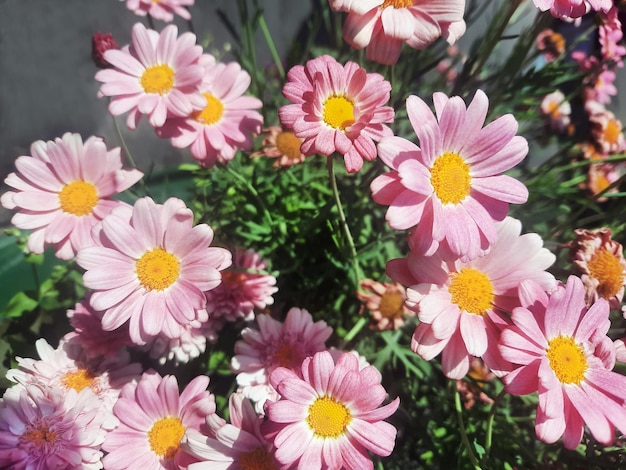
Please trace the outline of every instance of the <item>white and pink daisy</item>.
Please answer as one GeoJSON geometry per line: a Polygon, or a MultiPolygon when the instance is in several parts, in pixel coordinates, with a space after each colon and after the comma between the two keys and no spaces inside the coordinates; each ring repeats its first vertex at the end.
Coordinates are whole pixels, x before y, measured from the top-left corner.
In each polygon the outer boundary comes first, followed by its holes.
{"type": "Polygon", "coordinates": [[[187,8],[194,5],[195,0],[119,0],[125,2],[128,9],[139,16],[144,16],[149,15],[155,19],[170,23],[174,18],[174,13],[186,20],[191,20],[191,15],[187,8]]]}
{"type": "Polygon", "coordinates": [[[599,297],[608,301],[611,308],[619,309],[623,300],[626,283],[626,262],[624,258],[622,245],[612,238],[612,231],[608,228],[602,228],[597,230],[578,229],[574,231],[575,237],[569,244],[570,259],[578,272],[585,287],[587,305],[594,303],[599,297]]]}
{"type": "Polygon", "coordinates": [[[389,101],[391,86],[379,73],[368,73],[354,62],[348,62],[343,66],[327,54],[308,61],[305,66],[297,65],[291,68],[287,76],[288,80],[283,89],[283,95],[294,103],[283,106],[279,109],[279,117],[282,125],[293,130],[296,137],[304,139],[300,149],[304,155],[320,154],[329,156],[336,152],[343,155],[347,171],[351,173],[361,170],[364,160],[370,161],[376,158],[376,150],[375,143],[383,137],[392,135],[391,129],[383,123],[393,123],[394,109],[384,105],[389,101]]]}
{"type": "Polygon", "coordinates": [[[117,421],[113,416],[112,411],[122,388],[127,384],[135,381],[141,373],[141,365],[137,363],[128,363],[128,356],[122,352],[118,356],[102,360],[93,360],[88,358],[82,348],[66,342],[61,342],[57,348],[52,348],[43,338],[36,341],[35,345],[40,360],[17,357],[18,368],[9,370],[6,375],[7,379],[28,387],[39,383],[46,390],[54,390],[60,393],[67,393],[71,390],[78,392],[87,389],[96,396],[99,409],[103,416],[103,426],[107,429],[112,429],[117,425],[117,421]]]}
{"type": "Polygon", "coordinates": [[[269,375],[276,367],[285,367],[294,370],[299,370],[302,361],[315,353],[326,349],[325,343],[332,333],[332,329],[322,320],[314,322],[310,313],[303,309],[291,308],[288,312],[284,322],[280,322],[267,315],[257,315],[256,320],[259,328],[246,327],[241,334],[243,338],[235,343],[235,354],[231,362],[231,368],[237,375],[236,380],[239,387],[258,386],[264,386],[269,384],[269,375]]]}
{"type": "Polygon", "coordinates": [[[94,233],[98,246],[82,249],[77,256],[77,263],[86,270],[83,276],[84,285],[93,290],[89,303],[95,310],[102,311],[102,328],[107,331],[115,330],[128,322],[130,337],[135,344],[142,345],[162,333],[174,337],[167,332],[177,332],[179,327],[198,319],[199,312],[206,306],[205,291],[215,288],[221,281],[220,271],[231,265],[231,253],[223,248],[210,247],[213,237],[213,230],[206,223],[193,226],[194,214],[180,199],[170,198],[162,205],[147,197],[137,200],[133,207],[123,207],[106,217],[94,233]]]}
{"type": "Polygon", "coordinates": [[[47,469],[94,470],[102,468],[101,458],[103,453],[100,449],[107,433],[102,426],[103,415],[99,411],[100,404],[96,397],[86,390],[79,392],[72,390],[66,394],[34,384],[28,386],[16,385],[8,389],[0,402],[0,467],[7,469],[47,469]]]}
{"type": "Polygon", "coordinates": [[[571,275],[565,286],[560,286],[548,297],[542,287],[531,281],[523,281],[520,287],[521,306],[513,310],[512,319],[513,325],[502,331],[500,349],[503,356],[518,367],[504,377],[505,391],[515,395],[525,395],[538,391],[539,397],[535,428],[537,436],[546,443],[553,443],[562,437],[565,448],[575,449],[581,441],[586,423],[595,440],[608,446],[615,438],[614,426],[626,434],[626,377],[612,371],[615,361],[615,351],[613,343],[606,334],[610,326],[608,302],[601,298],[588,308],[585,304],[585,290],[579,278],[571,275]]]}
{"type": "Polygon", "coordinates": [[[597,102],[586,102],[585,107],[589,115],[589,120],[592,127],[592,134],[601,151],[605,154],[610,154],[622,152],[626,149],[626,141],[624,137],[622,122],[615,115],[612,111],[605,109],[603,105],[597,102]]]}
{"type": "Polygon", "coordinates": [[[498,351],[499,336],[501,329],[509,323],[503,313],[510,313],[514,307],[519,306],[518,285],[522,280],[530,279],[536,282],[546,291],[555,288],[555,278],[545,270],[555,262],[555,256],[543,247],[543,240],[535,233],[521,235],[521,222],[508,216],[504,221],[497,224],[497,242],[485,256],[466,262],[460,260],[446,261],[438,254],[428,257],[412,251],[406,259],[391,260],[387,265],[387,275],[407,286],[407,306],[416,309],[420,323],[412,336],[411,349],[425,360],[430,360],[442,352],[442,366],[445,376],[454,379],[461,379],[468,373],[473,356],[482,357],[488,367],[500,376],[510,370],[510,364],[503,360],[498,351]]]}
{"type": "Polygon", "coordinates": [[[198,459],[199,463],[189,464],[189,470],[200,470],[204,469],[221,470],[255,469],[262,470],[277,470],[278,466],[273,456],[273,447],[272,442],[264,437],[260,429],[263,419],[256,414],[249,400],[238,393],[232,393],[229,399],[229,408],[230,424],[216,420],[210,417],[206,420],[210,431],[209,437],[193,429],[187,430],[181,445],[184,450],[198,459]]]}
{"type": "Polygon", "coordinates": [[[329,0],[331,9],[348,13],[343,29],[343,39],[357,50],[365,48],[367,59],[387,65],[395,65],[400,55],[403,43],[415,49],[423,49],[442,36],[452,45],[464,33],[466,26],[463,18],[465,7],[465,0],[367,0],[363,1],[341,0],[329,0]]]}
{"type": "Polygon", "coordinates": [[[197,460],[181,448],[181,441],[187,430],[193,429],[197,430],[204,429],[207,416],[215,413],[215,397],[206,390],[210,379],[205,376],[199,376],[190,381],[183,391],[179,392],[178,384],[175,376],[168,375],[164,377],[153,371],[144,372],[138,383],[128,384],[122,391],[113,411],[121,423],[116,429],[108,433],[102,448],[108,453],[103,460],[104,467],[111,470],[124,470],[129,468],[181,470],[197,460]]]}
{"type": "Polygon", "coordinates": [[[203,48],[196,44],[196,36],[188,31],[178,36],[178,28],[174,25],[166,26],[161,33],[144,27],[141,23],[136,23],[132,29],[132,44],[119,50],[112,49],[105,52],[103,58],[113,67],[96,72],[95,79],[102,83],[98,95],[112,97],[108,110],[114,117],[129,112],[126,123],[130,129],[135,129],[142,115],[147,115],[152,126],[161,127],[168,116],[185,116],[206,106],[206,101],[199,90],[205,69],[198,63],[203,48]]]}
{"type": "Polygon", "coordinates": [[[238,150],[251,150],[253,145],[253,135],[260,132],[263,122],[262,114],[254,110],[262,108],[262,103],[259,99],[243,94],[248,90],[251,79],[248,73],[236,62],[226,63],[217,62],[213,56],[204,53],[199,62],[205,68],[200,90],[206,102],[202,108],[186,114],[181,119],[169,119],[162,128],[157,130],[158,135],[165,138],[171,138],[172,145],[177,148],[189,147],[194,158],[204,167],[213,167],[216,162],[225,163],[233,159],[238,150]]]}
{"type": "Polygon", "coordinates": [[[267,404],[268,423],[274,435],[275,459],[284,466],[315,470],[325,468],[333,469],[348,468],[365,470],[374,468],[367,451],[380,456],[389,456],[395,445],[396,428],[383,420],[392,415],[399,406],[399,397],[386,405],[380,406],[387,397],[387,392],[381,384],[381,374],[371,365],[360,370],[358,360],[354,354],[345,353],[335,362],[329,352],[323,351],[305,359],[301,367],[301,374],[286,368],[278,368],[271,374],[271,382],[281,395],[280,401],[267,404]]]}
{"type": "Polygon", "coordinates": [[[14,190],[3,193],[0,201],[3,207],[17,211],[11,221],[18,229],[31,230],[28,240],[28,248],[31,252],[41,254],[48,246],[53,246],[57,257],[64,260],[72,259],[80,248],[94,245],[90,234],[92,227],[116,207],[125,204],[110,197],[129,188],[142,177],[143,173],[135,169],[129,170],[122,169],[120,147],[108,150],[101,138],[89,137],[84,143],[80,135],[67,133],[53,141],[36,141],[31,146],[31,156],[19,156],[15,162],[17,172],[9,173],[4,182],[14,190]]]}
{"type": "Polygon", "coordinates": [[[393,170],[379,176],[371,183],[372,197],[376,202],[390,206],[385,217],[392,228],[402,230],[418,226],[409,234],[415,250],[430,256],[439,249],[446,251],[451,258],[473,259],[483,254],[496,240],[496,222],[505,219],[509,203],[525,203],[529,192],[521,182],[501,173],[513,167],[527,155],[528,143],[522,136],[516,136],[517,122],[512,115],[501,116],[483,128],[488,108],[488,97],[479,89],[467,109],[461,97],[449,97],[439,92],[433,95],[437,118],[423,100],[411,95],[407,100],[408,116],[419,140],[420,147],[402,137],[394,136],[383,138],[378,145],[378,156],[393,170]]]}
{"type": "Polygon", "coordinates": [[[213,321],[221,319],[232,322],[242,318],[249,321],[253,319],[255,312],[261,312],[268,306],[274,303],[273,294],[277,292],[276,279],[273,275],[266,273],[267,263],[258,253],[251,249],[244,250],[235,249],[235,261],[232,267],[222,272],[222,283],[214,289],[207,292],[207,303],[206,308],[211,316],[213,321]]]}

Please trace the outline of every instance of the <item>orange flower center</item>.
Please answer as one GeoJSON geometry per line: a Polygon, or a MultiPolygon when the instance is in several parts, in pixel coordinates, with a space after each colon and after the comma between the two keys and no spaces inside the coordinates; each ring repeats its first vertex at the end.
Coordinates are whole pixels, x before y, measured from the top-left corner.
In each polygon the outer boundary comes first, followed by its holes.
{"type": "Polygon", "coordinates": [[[343,131],[348,127],[354,124],[355,120],[354,109],[354,103],[343,95],[332,95],[323,103],[323,121],[329,126],[343,131]]]}
{"type": "Polygon", "coordinates": [[[399,318],[403,316],[404,297],[398,292],[392,291],[390,292],[385,292],[382,296],[380,302],[379,309],[383,317],[390,318],[399,318]]]}
{"type": "Polygon", "coordinates": [[[92,387],[95,383],[96,378],[89,370],[85,369],[78,369],[78,370],[64,374],[61,379],[62,384],[68,389],[73,389],[79,392],[88,387],[92,387]]]}
{"type": "Polygon", "coordinates": [[[327,438],[331,437],[336,438],[344,434],[352,418],[349,409],[343,404],[328,396],[318,397],[309,407],[306,421],[310,428],[317,437],[327,438]]]}
{"type": "Polygon", "coordinates": [[[161,248],[156,248],[143,254],[135,263],[137,276],[140,283],[146,290],[164,290],[175,282],[179,278],[180,263],[177,257],[161,248]]]}
{"type": "Polygon", "coordinates": [[[446,152],[435,160],[430,171],[431,175],[430,180],[432,186],[435,194],[442,204],[457,204],[464,200],[470,194],[471,188],[471,182],[470,167],[459,154],[452,152],[446,152]]]}
{"type": "Polygon", "coordinates": [[[303,359],[299,353],[289,344],[283,341],[279,345],[274,351],[272,355],[271,360],[272,364],[277,366],[291,368],[296,368],[301,365],[303,359]]]}
{"type": "Polygon", "coordinates": [[[174,82],[175,72],[169,65],[165,64],[155,65],[148,68],[144,71],[140,79],[140,83],[145,92],[148,93],[163,95],[167,94],[174,86],[174,82]]]}
{"type": "Polygon", "coordinates": [[[451,301],[458,306],[461,310],[472,314],[483,315],[493,306],[494,295],[493,286],[488,276],[479,270],[472,268],[462,268],[460,272],[451,274],[451,282],[448,288],[451,295],[451,301]]]}
{"type": "Polygon", "coordinates": [[[614,119],[610,119],[607,123],[604,132],[604,140],[611,144],[616,144],[621,134],[621,127],[619,123],[614,119]]]}
{"type": "Polygon", "coordinates": [[[383,9],[388,7],[392,7],[398,9],[403,8],[407,8],[411,6],[413,6],[413,0],[385,0],[381,6],[379,8],[383,9]]]}
{"type": "Polygon", "coordinates": [[[276,140],[276,146],[280,153],[286,156],[290,159],[294,160],[299,158],[301,154],[300,148],[302,142],[293,132],[289,131],[282,131],[277,135],[276,140]]]}
{"type": "Polygon", "coordinates": [[[568,384],[579,384],[584,378],[585,371],[587,370],[587,363],[583,348],[576,344],[572,337],[558,336],[549,341],[546,353],[551,368],[560,382],[568,384]]]}
{"type": "Polygon", "coordinates": [[[83,216],[91,214],[94,208],[97,204],[99,200],[97,189],[92,183],[81,180],[78,180],[67,184],[62,188],[58,195],[61,208],[64,212],[78,216],[83,216]]]}
{"type": "Polygon", "coordinates": [[[210,93],[203,93],[203,95],[207,101],[207,104],[203,110],[192,113],[191,118],[205,125],[211,125],[220,121],[224,112],[224,106],[221,100],[212,94],[210,93]]]}
{"type": "Polygon", "coordinates": [[[57,442],[59,438],[56,432],[51,430],[48,426],[42,423],[28,428],[26,430],[20,437],[20,441],[24,444],[30,444],[39,447],[53,446],[57,442]]]}
{"type": "Polygon", "coordinates": [[[609,299],[617,294],[624,284],[624,270],[620,262],[619,258],[606,249],[602,249],[595,253],[588,263],[588,267],[591,277],[598,280],[599,284],[597,288],[597,291],[601,298],[609,299]]]}
{"type": "Polygon", "coordinates": [[[263,447],[258,447],[252,451],[241,453],[238,462],[238,468],[242,470],[276,470],[278,469],[273,456],[268,450],[263,447]]]}
{"type": "Polygon", "coordinates": [[[180,448],[180,442],[185,432],[185,428],[179,418],[175,417],[165,417],[155,422],[147,434],[149,444],[152,451],[165,460],[172,460],[180,448]]]}

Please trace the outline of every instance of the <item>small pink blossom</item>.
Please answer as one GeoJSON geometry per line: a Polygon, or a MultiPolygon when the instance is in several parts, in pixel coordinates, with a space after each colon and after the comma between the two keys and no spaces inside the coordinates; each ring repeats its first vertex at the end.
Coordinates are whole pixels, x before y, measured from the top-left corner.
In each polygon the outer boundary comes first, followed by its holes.
{"type": "Polygon", "coordinates": [[[464,34],[466,27],[463,17],[465,8],[465,0],[431,0],[427,1],[399,0],[329,0],[332,11],[348,12],[343,28],[343,36],[345,41],[357,50],[365,48],[367,59],[387,65],[397,64],[404,42],[413,49],[423,49],[442,36],[452,45],[464,34]]]}
{"type": "Polygon", "coordinates": [[[371,365],[360,370],[358,360],[353,354],[345,353],[335,362],[329,352],[323,351],[305,359],[299,372],[285,368],[277,368],[271,375],[271,382],[281,395],[281,400],[267,405],[268,428],[274,436],[275,459],[285,467],[296,467],[311,470],[349,468],[366,470],[375,468],[367,451],[380,456],[390,456],[395,444],[396,428],[383,420],[392,415],[398,408],[399,398],[381,407],[388,394],[381,384],[381,374],[371,365]]]}
{"type": "Polygon", "coordinates": [[[616,427],[624,434],[626,430],[626,377],[612,371],[615,361],[615,349],[612,341],[606,334],[610,326],[608,302],[601,298],[588,308],[585,304],[585,290],[579,278],[570,276],[565,286],[559,286],[549,297],[541,287],[532,281],[522,281],[519,293],[522,306],[513,310],[512,319],[513,325],[502,331],[500,349],[504,358],[520,366],[504,377],[505,391],[515,395],[525,395],[539,391],[539,402],[536,415],[535,428],[538,437],[545,442],[553,443],[562,437],[565,448],[575,449],[581,441],[586,424],[595,439],[606,446],[614,441],[616,427]]]}
{"type": "Polygon", "coordinates": [[[291,68],[287,75],[288,80],[283,89],[283,95],[294,103],[283,106],[279,109],[279,117],[282,125],[293,130],[296,137],[304,139],[300,149],[304,155],[312,155],[316,153],[329,156],[336,152],[342,155],[349,173],[358,172],[362,167],[364,159],[370,161],[376,158],[376,150],[375,143],[383,137],[392,135],[392,130],[383,123],[394,122],[394,109],[384,105],[389,101],[391,86],[379,73],[368,73],[354,62],[348,62],[343,66],[327,54],[308,61],[305,66],[297,65],[291,68]]]}
{"type": "Polygon", "coordinates": [[[570,19],[579,18],[591,10],[606,12],[613,6],[612,0],[533,0],[534,4],[542,11],[549,11],[555,18],[564,19],[570,19]]]}
{"type": "Polygon", "coordinates": [[[119,0],[125,1],[128,9],[139,16],[144,16],[149,15],[154,18],[166,22],[171,22],[174,18],[174,14],[178,15],[186,20],[190,20],[191,16],[186,7],[194,5],[195,0],[119,0]]]}
{"type": "Polygon", "coordinates": [[[222,283],[214,289],[207,292],[207,303],[206,308],[214,321],[224,320],[232,322],[238,319],[253,320],[255,311],[261,312],[268,306],[274,303],[273,294],[277,292],[276,277],[266,272],[267,262],[257,253],[251,249],[246,250],[236,249],[235,254],[235,261],[232,267],[222,272],[222,283]]]}
{"type": "Polygon", "coordinates": [[[18,229],[31,230],[28,240],[28,248],[31,252],[41,254],[48,246],[53,246],[57,257],[64,260],[72,259],[80,248],[93,245],[90,230],[115,208],[126,204],[111,198],[116,194],[128,189],[142,177],[143,173],[135,169],[129,170],[122,169],[120,147],[108,149],[100,137],[89,137],[84,143],[79,134],[67,133],[53,141],[36,141],[31,146],[31,156],[19,156],[15,162],[17,172],[9,173],[4,182],[13,189],[2,194],[0,201],[4,208],[17,211],[11,221],[18,229]]]}
{"type": "Polygon", "coordinates": [[[518,124],[512,115],[502,116],[483,128],[488,108],[488,97],[479,89],[467,109],[461,97],[448,97],[442,93],[434,93],[433,98],[436,111],[436,117],[422,99],[411,95],[407,100],[408,117],[420,143],[420,147],[399,136],[384,137],[378,145],[378,155],[391,171],[377,177],[371,184],[372,197],[377,203],[390,206],[385,216],[391,228],[401,230],[416,227],[409,235],[415,250],[428,256],[441,249],[451,258],[473,259],[483,254],[496,240],[496,222],[503,220],[507,213],[509,203],[525,203],[529,192],[521,182],[502,173],[520,162],[529,151],[526,139],[516,135],[518,124]]]}
{"type": "Polygon", "coordinates": [[[136,23],[132,29],[132,44],[119,50],[111,49],[106,51],[102,57],[111,64],[112,68],[98,71],[95,76],[96,81],[102,82],[99,91],[99,96],[112,97],[109,106],[110,112],[114,117],[129,112],[126,122],[129,129],[135,129],[142,115],[147,115],[152,126],[161,127],[168,116],[185,116],[206,106],[206,101],[199,89],[205,69],[198,63],[203,48],[196,44],[196,36],[188,31],[178,36],[178,28],[174,25],[166,26],[161,33],[144,27],[141,23],[136,23]]]}
{"type": "Polygon", "coordinates": [[[540,107],[542,114],[548,118],[549,125],[552,129],[562,133],[566,131],[570,123],[571,107],[570,103],[566,100],[564,94],[559,90],[557,90],[544,96],[541,102],[540,107]]]}
{"type": "Polygon", "coordinates": [[[260,132],[263,121],[262,115],[254,110],[262,108],[262,103],[259,99],[243,94],[248,90],[251,80],[249,75],[237,62],[225,63],[217,62],[213,56],[204,53],[199,61],[204,70],[200,91],[206,103],[202,108],[185,114],[182,118],[168,119],[163,127],[157,130],[158,135],[164,138],[171,138],[172,145],[177,148],[189,147],[194,158],[204,167],[213,167],[216,162],[225,163],[233,159],[237,150],[251,151],[253,143],[253,135],[260,132]]]}
{"type": "Polygon", "coordinates": [[[87,390],[80,392],[73,390],[67,393],[45,388],[38,384],[32,384],[27,387],[20,385],[16,385],[8,389],[0,401],[0,467],[7,469],[47,469],[94,470],[102,468],[101,458],[103,454],[100,448],[105,438],[106,432],[102,425],[103,416],[99,409],[100,404],[96,397],[87,390]]]}
{"type": "Polygon", "coordinates": [[[298,371],[303,360],[317,352],[326,349],[325,343],[332,333],[332,329],[322,320],[314,322],[310,313],[304,309],[292,308],[288,312],[284,322],[280,322],[267,315],[257,315],[258,329],[247,327],[242,332],[242,339],[235,343],[235,355],[231,362],[231,368],[237,374],[236,381],[240,387],[269,384],[269,374],[277,367],[285,367],[298,371]]]}
{"type": "Polygon", "coordinates": [[[370,328],[375,330],[398,329],[405,323],[405,317],[414,316],[414,312],[406,307],[405,303],[406,297],[406,292],[404,287],[399,283],[382,283],[368,279],[360,280],[360,286],[361,290],[356,292],[357,297],[362,303],[364,307],[368,309],[372,317],[370,324],[370,328]]]}

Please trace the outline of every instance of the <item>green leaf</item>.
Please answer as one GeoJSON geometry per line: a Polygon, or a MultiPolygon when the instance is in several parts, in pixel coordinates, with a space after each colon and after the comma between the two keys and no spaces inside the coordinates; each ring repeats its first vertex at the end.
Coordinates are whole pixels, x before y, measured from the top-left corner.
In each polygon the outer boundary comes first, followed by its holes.
{"type": "Polygon", "coordinates": [[[16,318],[21,317],[23,313],[33,311],[38,305],[38,301],[30,297],[24,292],[17,292],[11,299],[5,308],[0,313],[0,321],[9,318],[16,318]]]}

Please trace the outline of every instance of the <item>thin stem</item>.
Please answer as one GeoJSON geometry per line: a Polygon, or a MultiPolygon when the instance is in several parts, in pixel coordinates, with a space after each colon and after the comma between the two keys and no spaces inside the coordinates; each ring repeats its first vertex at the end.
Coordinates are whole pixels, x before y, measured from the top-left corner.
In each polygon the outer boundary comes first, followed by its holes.
{"type": "Polygon", "coordinates": [[[283,67],[282,62],[279,55],[274,42],[263,15],[259,15],[259,26],[261,30],[270,51],[270,53],[273,59],[281,78],[284,79],[285,77],[285,71],[283,67]]]}
{"type": "Polygon", "coordinates": [[[334,169],[332,155],[327,156],[327,165],[331,187],[338,212],[340,223],[344,232],[350,251],[355,277],[355,285],[358,285],[359,279],[361,279],[361,270],[358,261],[357,253],[353,239],[347,223],[345,215],[343,210],[337,185],[336,177],[334,169]]]}
{"type": "Polygon", "coordinates": [[[484,464],[488,459],[490,452],[492,444],[492,440],[493,426],[497,407],[499,403],[505,394],[504,388],[497,396],[494,401],[491,407],[488,418],[487,422],[487,426],[485,444],[485,454],[481,460],[484,464]]]}
{"type": "MultiPolygon", "coordinates": [[[[139,168],[130,151],[127,145],[115,116],[113,116],[113,120],[116,131],[125,155],[133,168],[139,169],[139,168]]],[[[145,194],[149,194],[148,188],[145,182],[143,177],[139,180],[138,184],[143,190],[145,194]]]]}
{"type": "Polygon", "coordinates": [[[474,469],[481,469],[480,464],[471,447],[469,439],[467,435],[463,419],[462,412],[462,408],[459,391],[455,390],[454,392],[455,398],[455,408],[456,414],[462,441],[469,458],[474,469]]]}
{"type": "Polygon", "coordinates": [[[353,340],[368,322],[367,318],[363,317],[361,317],[355,324],[347,334],[343,337],[344,345],[348,343],[353,340]]]}
{"type": "Polygon", "coordinates": [[[273,227],[273,219],[263,200],[261,198],[257,190],[250,184],[248,180],[238,173],[228,165],[223,166],[228,173],[242,183],[253,196],[257,201],[259,205],[263,211],[264,215],[267,219],[268,223],[273,227]]]}

